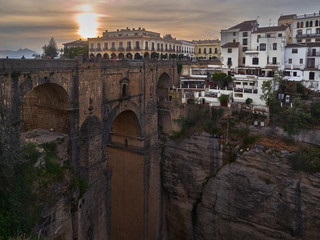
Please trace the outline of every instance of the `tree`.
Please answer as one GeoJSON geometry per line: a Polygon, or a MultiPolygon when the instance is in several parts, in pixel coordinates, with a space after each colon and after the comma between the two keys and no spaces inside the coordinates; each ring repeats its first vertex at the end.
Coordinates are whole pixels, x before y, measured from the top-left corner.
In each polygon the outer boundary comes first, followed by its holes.
{"type": "Polygon", "coordinates": [[[311,114],[306,112],[301,100],[298,96],[297,98],[294,99],[292,107],[285,110],[283,115],[284,125],[284,130],[290,135],[291,135],[298,132],[307,126],[311,118],[311,114]]]}
{"type": "Polygon", "coordinates": [[[224,73],[214,73],[211,78],[214,83],[218,84],[220,88],[222,88],[228,85],[229,82],[232,82],[232,77],[224,73]]]}
{"type": "Polygon", "coordinates": [[[43,55],[46,56],[50,57],[54,57],[58,56],[58,48],[54,38],[52,36],[51,39],[49,41],[48,45],[45,44],[42,48],[43,50],[43,55]]]}

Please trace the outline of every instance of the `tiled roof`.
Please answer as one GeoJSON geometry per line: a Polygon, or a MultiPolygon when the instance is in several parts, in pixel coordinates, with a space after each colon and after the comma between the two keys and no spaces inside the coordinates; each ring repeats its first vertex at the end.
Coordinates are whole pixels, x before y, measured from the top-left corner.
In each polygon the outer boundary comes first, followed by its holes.
{"type": "Polygon", "coordinates": [[[84,45],[88,44],[88,41],[84,40],[85,41],[81,40],[76,40],[76,41],[65,43],[61,45],[84,45]]]}
{"type": "Polygon", "coordinates": [[[259,28],[253,33],[260,33],[271,32],[284,31],[289,27],[287,26],[272,26],[270,27],[265,27],[259,28]]]}
{"type": "Polygon", "coordinates": [[[280,16],[278,20],[292,19],[297,15],[295,14],[291,14],[289,15],[284,15],[280,16]]]}
{"type": "Polygon", "coordinates": [[[245,21],[230,28],[228,29],[240,29],[240,31],[248,31],[252,30],[253,27],[256,22],[256,20],[247,20],[249,21],[245,21]]]}
{"type": "Polygon", "coordinates": [[[241,43],[237,42],[229,42],[220,47],[223,48],[235,48],[239,47],[239,44],[241,43]]]}

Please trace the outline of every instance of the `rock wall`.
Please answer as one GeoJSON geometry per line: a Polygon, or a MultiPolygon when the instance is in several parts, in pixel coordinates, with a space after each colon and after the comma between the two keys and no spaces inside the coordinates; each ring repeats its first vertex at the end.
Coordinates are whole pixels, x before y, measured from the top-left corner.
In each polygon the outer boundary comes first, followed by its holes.
{"type": "Polygon", "coordinates": [[[320,239],[320,174],[309,174],[293,171],[288,163],[286,151],[279,152],[275,155],[271,151],[267,151],[262,147],[252,149],[238,156],[235,162],[222,166],[222,158],[223,154],[217,140],[202,135],[188,138],[179,143],[170,141],[166,143],[165,149],[163,154],[162,177],[164,191],[165,207],[166,235],[168,240],[173,239],[314,239],[320,239]]]}

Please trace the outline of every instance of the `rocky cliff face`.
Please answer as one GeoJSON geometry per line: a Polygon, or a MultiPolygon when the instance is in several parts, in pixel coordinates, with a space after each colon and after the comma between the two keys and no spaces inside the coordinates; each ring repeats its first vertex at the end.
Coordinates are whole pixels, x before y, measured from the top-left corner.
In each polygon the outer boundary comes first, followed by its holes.
{"type": "Polygon", "coordinates": [[[165,203],[165,216],[167,239],[320,239],[320,174],[309,174],[293,171],[288,163],[286,151],[273,152],[262,147],[254,148],[238,156],[234,163],[223,165],[223,153],[217,139],[213,139],[204,135],[191,137],[179,143],[171,141],[167,142],[163,153],[162,176],[165,203]]]}

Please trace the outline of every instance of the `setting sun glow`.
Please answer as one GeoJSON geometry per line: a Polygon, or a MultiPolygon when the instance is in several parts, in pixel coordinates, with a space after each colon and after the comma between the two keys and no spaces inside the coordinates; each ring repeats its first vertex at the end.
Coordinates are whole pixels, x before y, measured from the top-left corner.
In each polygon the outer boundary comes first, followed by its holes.
{"type": "Polygon", "coordinates": [[[96,37],[97,35],[97,31],[98,25],[97,18],[100,15],[92,12],[93,10],[92,6],[88,4],[84,4],[84,5],[79,6],[79,10],[83,12],[77,15],[77,19],[79,26],[78,34],[82,37],[85,38],[96,37]]]}

